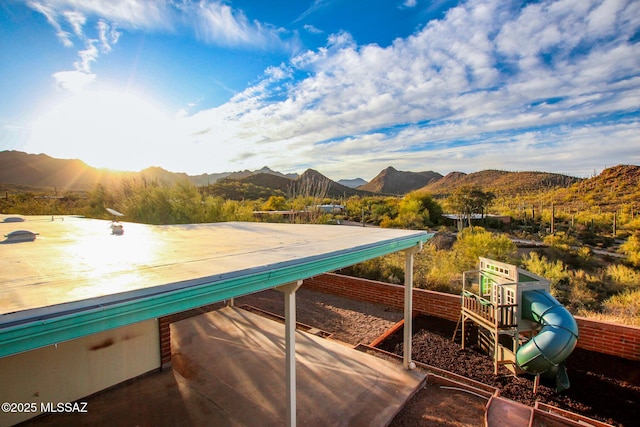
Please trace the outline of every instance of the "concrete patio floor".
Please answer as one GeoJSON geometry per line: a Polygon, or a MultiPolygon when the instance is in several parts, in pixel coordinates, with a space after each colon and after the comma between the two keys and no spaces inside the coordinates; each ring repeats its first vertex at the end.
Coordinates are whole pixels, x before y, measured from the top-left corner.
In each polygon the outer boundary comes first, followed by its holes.
{"type": "MultiPolygon", "coordinates": [[[[33,426],[74,425],[189,426],[213,425],[218,426],[286,426],[287,401],[286,395],[284,325],[238,308],[229,307],[171,324],[173,369],[147,375],[88,398],[87,414],[53,414],[40,417],[23,424],[33,426]]],[[[336,342],[298,331],[296,335],[297,393],[297,423],[306,426],[386,426],[426,380],[424,372],[404,370],[401,366],[358,351],[336,342]]]]}

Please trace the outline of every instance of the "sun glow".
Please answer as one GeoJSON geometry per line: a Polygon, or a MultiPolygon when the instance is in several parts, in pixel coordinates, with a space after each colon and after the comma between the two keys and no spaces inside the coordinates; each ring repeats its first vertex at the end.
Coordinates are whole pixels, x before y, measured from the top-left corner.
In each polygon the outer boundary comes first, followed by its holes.
{"type": "Polygon", "coordinates": [[[121,170],[138,170],[154,164],[162,164],[171,154],[168,143],[178,137],[176,120],[153,103],[138,95],[116,91],[85,91],[69,95],[53,106],[37,119],[33,125],[27,151],[36,153],[44,152],[55,157],[66,158],[78,158],[93,166],[121,170]]]}
{"type": "Polygon", "coordinates": [[[78,271],[80,276],[88,280],[88,286],[76,292],[84,292],[88,295],[95,296],[95,284],[100,283],[100,292],[104,295],[132,290],[132,283],[141,285],[145,283],[145,270],[156,261],[166,248],[164,244],[156,242],[153,246],[148,244],[153,234],[144,226],[129,223],[125,224],[125,236],[112,235],[106,222],[101,222],[94,226],[95,234],[77,238],[75,244],[68,249],[65,261],[69,263],[68,270],[73,271],[78,271]]]}

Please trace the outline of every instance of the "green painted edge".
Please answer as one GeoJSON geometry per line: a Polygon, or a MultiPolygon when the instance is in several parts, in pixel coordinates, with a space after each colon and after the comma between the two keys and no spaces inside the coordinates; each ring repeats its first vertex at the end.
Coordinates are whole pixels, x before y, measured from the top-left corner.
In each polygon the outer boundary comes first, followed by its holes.
{"type": "Polygon", "coordinates": [[[117,303],[95,307],[54,317],[17,324],[0,329],[0,358],[143,321],[160,317],[236,297],[256,292],[342,268],[384,255],[418,246],[431,238],[435,234],[422,232],[405,237],[392,239],[322,256],[316,256],[283,263],[277,268],[192,286],[117,303]]]}

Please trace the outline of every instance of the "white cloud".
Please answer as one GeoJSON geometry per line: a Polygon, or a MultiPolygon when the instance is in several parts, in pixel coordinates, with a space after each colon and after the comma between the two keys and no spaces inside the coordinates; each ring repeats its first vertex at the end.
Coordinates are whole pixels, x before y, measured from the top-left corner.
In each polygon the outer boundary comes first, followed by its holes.
{"type": "Polygon", "coordinates": [[[74,64],[75,70],[86,73],[90,73],[91,69],[91,63],[96,61],[99,55],[97,47],[95,46],[96,40],[90,39],[85,41],[86,45],[85,49],[78,52],[79,58],[80,56],[80,61],[75,62],[74,64]]]}
{"type": "Polygon", "coordinates": [[[222,45],[244,45],[265,46],[279,43],[279,35],[277,30],[267,27],[256,21],[250,22],[243,12],[232,9],[228,4],[220,2],[202,2],[194,6],[185,9],[185,17],[195,22],[196,35],[202,40],[208,43],[222,45]]]}
{"type": "Polygon", "coordinates": [[[71,26],[76,36],[80,37],[80,38],[84,37],[83,32],[83,27],[86,21],[85,15],[79,12],[71,11],[63,11],[63,15],[67,21],[71,26]]]}
{"type": "MultiPolygon", "coordinates": [[[[226,1],[196,1],[188,0],[177,2],[166,0],[41,0],[28,3],[30,7],[44,14],[57,31],[61,40],[65,41],[69,35],[63,31],[58,18],[59,13],[63,15],[78,37],[85,22],[81,18],[90,16],[128,30],[155,30],[170,33],[181,31],[190,32],[206,43],[224,46],[242,46],[259,48],[276,47],[287,49],[297,49],[297,41],[294,35],[285,40],[286,31],[255,20],[251,21],[242,11],[231,7],[226,1]]],[[[109,45],[118,41],[116,37],[109,45]]]]}
{"type": "Polygon", "coordinates": [[[312,34],[319,34],[323,33],[323,31],[314,26],[310,24],[305,24],[303,27],[306,31],[312,34]]]}
{"type": "MultiPolygon", "coordinates": [[[[395,40],[390,46],[358,45],[347,31],[329,35],[326,46],[298,54],[287,63],[265,69],[263,80],[232,97],[226,104],[191,114],[181,110],[168,131],[153,134],[173,159],[196,173],[270,166],[287,170],[312,166],[329,175],[344,177],[345,164],[352,175],[368,178],[390,164],[403,170],[470,171],[488,168],[553,170],[579,174],[604,163],[611,165],[620,157],[639,164],[640,126],[637,119],[616,119],[638,109],[640,94],[640,46],[629,42],[640,27],[640,1],[548,0],[522,5],[520,1],[470,0],[450,9],[442,19],[430,22],[410,37],[395,40]],[[178,151],[165,148],[181,140],[178,151]]],[[[252,20],[224,2],[179,3],[130,1],[43,1],[32,6],[45,15],[63,42],[78,39],[84,46],[74,70],[54,75],[68,87],[85,85],[97,77],[91,73],[91,63],[118,41],[119,28],[158,28],[173,32],[192,18],[199,38],[213,44],[266,46],[282,43],[280,30],[252,20]],[[71,31],[66,33],[53,4],[78,11],[88,17],[99,16],[97,35],[88,37],[89,25],[65,16],[71,31]]],[[[307,15],[328,3],[316,1],[307,15]]]]}
{"type": "Polygon", "coordinates": [[[109,24],[102,20],[99,20],[97,25],[99,40],[101,44],[102,50],[106,53],[110,52],[112,48],[112,45],[117,43],[121,34],[117,29],[116,24],[109,25],[109,24]]]}
{"type": "MultiPolygon", "coordinates": [[[[98,60],[101,54],[108,54],[123,34],[117,28],[122,27],[132,31],[139,30],[161,30],[167,32],[174,32],[183,27],[194,33],[196,37],[208,43],[227,46],[280,47],[296,49],[296,38],[283,42],[280,38],[282,30],[265,25],[257,21],[250,21],[242,12],[233,9],[223,1],[180,2],[153,0],[36,0],[27,2],[28,6],[44,15],[65,47],[74,47],[74,40],[84,47],[78,50],[79,59],[73,63],[73,70],[65,70],[51,74],[58,87],[76,93],[86,90],[98,77],[92,70],[92,64],[98,60]],[[95,28],[90,28],[87,22],[95,21],[95,28]]],[[[178,111],[178,116],[187,116],[187,110],[178,111]]],[[[270,72],[274,73],[279,69],[275,68],[270,72]]],[[[254,106],[250,104],[246,108],[254,106]]]]}
{"type": "Polygon", "coordinates": [[[58,15],[54,8],[46,4],[39,2],[35,1],[31,1],[27,3],[31,8],[43,14],[49,23],[56,30],[56,34],[59,39],[65,47],[71,47],[74,45],[70,39],[71,35],[67,32],[63,30],[58,21],[58,15]]]}
{"type": "MultiPolygon", "coordinates": [[[[102,18],[108,21],[116,22],[124,27],[134,29],[171,29],[175,26],[174,10],[170,1],[160,0],[111,0],[107,1],[95,0],[39,0],[38,4],[47,9],[55,11],[71,11],[102,18]]],[[[35,3],[31,1],[30,6],[35,3]]]]}
{"type": "Polygon", "coordinates": [[[59,87],[74,92],[80,92],[96,79],[96,75],[92,73],[75,70],[76,71],[61,71],[53,74],[52,76],[59,87]]]}
{"type": "MultiPolygon", "coordinates": [[[[620,125],[626,132],[611,131],[616,120],[605,118],[636,107],[640,83],[634,76],[640,67],[640,48],[627,42],[640,25],[640,19],[629,14],[636,9],[633,2],[611,3],[578,0],[545,1],[518,8],[518,2],[472,0],[450,10],[442,20],[431,22],[420,31],[385,48],[376,45],[358,46],[346,31],[329,36],[326,47],[301,54],[291,60],[290,66],[310,74],[306,79],[288,82],[286,97],[273,100],[275,84],[269,77],[218,108],[197,113],[187,125],[213,131],[197,136],[200,147],[235,145],[230,159],[247,158],[241,167],[257,166],[273,158],[273,165],[311,165],[323,171],[323,166],[336,169],[337,159],[342,159],[341,167],[369,169],[393,160],[411,170],[446,168],[451,170],[496,167],[527,169],[533,159],[540,170],[544,161],[562,169],[567,156],[585,156],[593,144],[603,144],[602,152],[588,158],[592,163],[629,150],[631,131],[640,127],[634,122],[620,125]],[[614,135],[627,137],[623,142],[603,143],[614,135]],[[605,117],[583,133],[584,124],[605,117]],[[526,144],[512,136],[523,131],[526,144]],[[240,154],[260,152],[258,160],[240,154]],[[592,29],[598,15],[598,33],[592,29]],[[534,145],[541,155],[532,156],[534,145]]],[[[292,74],[280,72],[280,80],[292,74]]],[[[278,91],[286,86],[278,82],[278,91]]],[[[576,166],[588,163],[576,160],[576,166]]]]}
{"type": "MultiPolygon", "coordinates": [[[[116,29],[115,25],[110,25],[100,19],[96,25],[97,39],[93,38],[85,32],[87,17],[83,9],[73,9],[76,2],[70,1],[43,0],[39,2],[28,2],[30,7],[44,15],[49,23],[54,27],[58,36],[65,46],[70,48],[74,46],[72,38],[77,39],[85,48],[78,51],[79,60],[73,63],[74,70],[56,72],[52,76],[57,85],[61,88],[76,92],[80,91],[96,80],[97,76],[91,70],[92,63],[96,62],[101,52],[97,46],[98,42],[103,53],[111,52],[111,46],[117,42],[120,34],[116,29]],[[71,27],[72,32],[64,31],[63,24],[71,27]]],[[[88,1],[82,3],[90,13],[93,6],[97,6],[95,2],[88,1]]]]}

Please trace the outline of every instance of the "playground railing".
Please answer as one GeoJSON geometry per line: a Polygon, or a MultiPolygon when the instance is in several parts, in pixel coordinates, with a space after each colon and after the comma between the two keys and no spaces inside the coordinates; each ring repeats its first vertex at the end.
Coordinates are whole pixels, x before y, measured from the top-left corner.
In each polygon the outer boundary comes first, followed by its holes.
{"type": "Polygon", "coordinates": [[[498,328],[517,327],[517,316],[516,314],[517,304],[511,304],[497,305],[488,300],[468,291],[463,291],[462,296],[462,302],[463,308],[469,312],[473,313],[498,328]]]}
{"type": "Polygon", "coordinates": [[[517,319],[516,310],[518,306],[517,304],[506,304],[504,305],[498,305],[497,309],[499,313],[497,325],[500,328],[506,328],[517,327],[518,324],[517,319]]]}

